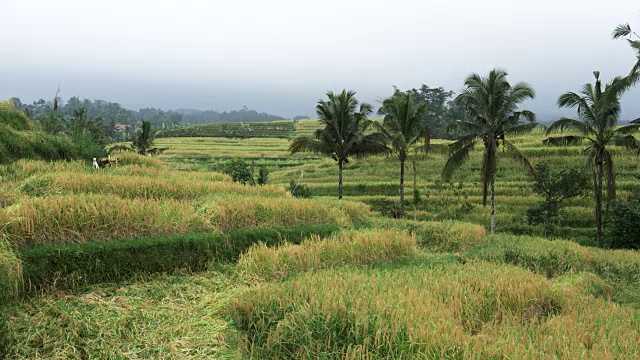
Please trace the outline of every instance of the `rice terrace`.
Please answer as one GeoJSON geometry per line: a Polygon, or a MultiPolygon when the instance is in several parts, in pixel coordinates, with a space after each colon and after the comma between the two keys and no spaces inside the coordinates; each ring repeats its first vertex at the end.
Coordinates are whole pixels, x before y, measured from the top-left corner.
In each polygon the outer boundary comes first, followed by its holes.
{"type": "MultiPolygon", "coordinates": [[[[638,99],[629,97],[640,85],[640,37],[633,23],[610,27],[606,40],[625,49],[630,65],[617,73],[589,71],[586,83],[565,81],[564,90],[554,95],[554,116],[538,115],[531,102],[541,95],[526,79],[498,67],[460,75],[456,90],[424,85],[406,90],[394,86],[375,102],[340,86],[316,95],[314,116],[285,117],[248,109],[228,111],[144,108],[134,112],[114,102],[60,96],[66,85],[59,86],[50,100],[24,102],[12,95],[0,103],[0,359],[640,359],[640,113],[633,113],[638,99]]],[[[176,102],[187,99],[176,91],[176,102]]]]}

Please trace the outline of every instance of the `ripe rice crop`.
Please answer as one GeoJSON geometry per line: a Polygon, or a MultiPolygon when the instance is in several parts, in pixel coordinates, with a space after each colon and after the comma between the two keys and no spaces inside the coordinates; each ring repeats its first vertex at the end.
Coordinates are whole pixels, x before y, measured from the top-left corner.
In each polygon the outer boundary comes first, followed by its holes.
{"type": "Polygon", "coordinates": [[[393,270],[373,269],[328,270],[308,273],[289,281],[261,286],[248,292],[230,304],[228,311],[237,326],[247,337],[242,349],[249,358],[280,358],[284,359],[327,358],[359,359],[363,358],[426,359],[454,358],[459,359],[498,358],[526,359],[555,358],[630,359],[640,356],[640,315],[638,311],[572,292],[562,287],[558,288],[545,278],[519,268],[481,263],[469,263],[432,268],[417,266],[393,270]]]}
{"type": "Polygon", "coordinates": [[[342,265],[364,265],[391,261],[414,256],[416,252],[416,242],[415,237],[403,232],[392,230],[366,230],[358,231],[352,230],[338,233],[326,239],[321,239],[316,236],[303,241],[300,245],[286,245],[275,248],[261,244],[253,247],[240,257],[236,271],[247,276],[263,279],[279,279],[300,272],[342,265]]]}
{"type": "Polygon", "coordinates": [[[235,194],[214,198],[204,203],[199,209],[199,213],[216,228],[224,232],[234,229],[243,228],[268,227],[287,227],[299,225],[316,225],[329,223],[344,226],[365,221],[369,215],[368,207],[359,204],[345,202],[342,208],[329,206],[321,202],[308,199],[298,199],[290,197],[265,199],[264,197],[246,196],[235,194]]]}
{"type": "MultiPolygon", "coordinates": [[[[281,188],[272,186],[254,187],[245,186],[238,183],[202,180],[203,176],[181,176],[174,174],[167,176],[145,177],[120,175],[68,173],[61,172],[32,177],[23,183],[22,192],[34,196],[41,196],[47,194],[87,193],[106,194],[112,194],[127,198],[165,199],[186,200],[218,194],[232,193],[243,194],[249,194],[268,197],[273,196],[286,196],[286,192],[281,188]]],[[[229,180],[227,176],[212,173],[211,179],[229,180]]]]}
{"type": "Polygon", "coordinates": [[[455,252],[467,249],[472,248],[484,241],[486,237],[486,232],[484,227],[475,224],[452,221],[448,221],[436,222],[432,221],[428,222],[407,220],[397,220],[379,219],[374,223],[377,227],[408,230],[416,236],[418,245],[434,250],[439,251],[455,252]]]}
{"type": "Polygon", "coordinates": [[[14,246],[6,239],[3,236],[0,240],[0,301],[4,298],[15,296],[18,294],[20,284],[22,280],[22,264],[14,252],[14,246]]]}
{"type": "Polygon", "coordinates": [[[215,230],[207,222],[197,215],[193,207],[187,203],[173,200],[137,199],[130,200],[113,195],[80,194],[76,195],[61,195],[38,198],[27,198],[16,205],[0,210],[0,227],[4,227],[4,231],[18,246],[51,243],[80,243],[90,240],[102,241],[167,233],[182,233],[190,231],[198,231],[215,230]]]}

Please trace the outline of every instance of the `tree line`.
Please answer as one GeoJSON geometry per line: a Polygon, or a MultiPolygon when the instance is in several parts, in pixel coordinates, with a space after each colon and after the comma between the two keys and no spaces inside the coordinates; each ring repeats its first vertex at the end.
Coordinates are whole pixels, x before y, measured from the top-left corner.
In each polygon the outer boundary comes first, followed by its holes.
{"type": "MultiPolygon", "coordinates": [[[[381,124],[368,119],[374,110],[371,104],[358,102],[355,91],[327,92],[327,99],[318,101],[315,111],[323,126],[312,136],[301,136],[294,139],[288,148],[291,154],[308,151],[332,157],[338,164],[338,198],[342,198],[343,167],[351,157],[362,157],[381,153],[394,154],[399,158],[400,172],[400,217],[404,211],[404,187],[405,165],[410,147],[424,139],[423,151],[429,151],[429,138],[438,121],[445,124],[444,128],[450,129],[455,125],[455,141],[448,146],[448,159],[442,171],[442,177],[448,181],[469,158],[470,153],[477,147],[482,147],[480,178],[483,190],[483,205],[490,199],[490,231],[495,234],[495,179],[499,157],[506,156],[518,161],[535,181],[539,175],[529,161],[509,139],[511,136],[532,131],[537,125],[535,113],[518,107],[524,101],[535,97],[535,90],[527,82],[510,83],[504,70],[493,68],[486,77],[474,73],[465,80],[464,89],[443,111],[442,104],[451,93],[429,91],[428,87],[403,92],[395,88],[392,96],[385,99],[377,113],[385,117],[381,124]]],[[[559,145],[583,144],[587,166],[593,178],[594,218],[598,246],[604,246],[604,218],[616,194],[614,157],[609,148],[614,145],[640,152],[640,141],[634,135],[640,128],[640,118],[627,125],[618,127],[621,111],[620,97],[640,80],[640,38],[627,23],[619,26],[613,32],[613,39],[626,38],[636,53],[637,61],[628,74],[616,77],[604,84],[598,71],[594,71],[594,83],[583,84],[581,92],[568,91],[558,98],[557,106],[576,109],[576,118],[560,118],[546,129],[546,135],[572,130],[578,134],[547,137],[545,143],[559,145]]],[[[545,181],[539,181],[536,192],[544,194],[556,208],[563,198],[545,192],[545,181]]],[[[544,175],[548,178],[548,170],[539,166],[544,175]]],[[[551,206],[551,213],[558,210],[551,206]]],[[[559,184],[547,184],[548,188],[559,184]]]]}

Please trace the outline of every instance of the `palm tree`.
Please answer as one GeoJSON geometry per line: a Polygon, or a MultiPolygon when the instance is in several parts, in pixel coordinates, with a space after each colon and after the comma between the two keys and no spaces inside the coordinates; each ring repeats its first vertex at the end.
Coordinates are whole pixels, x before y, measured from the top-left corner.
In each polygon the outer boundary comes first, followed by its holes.
{"type": "Polygon", "coordinates": [[[410,146],[414,144],[420,140],[422,136],[423,125],[422,123],[427,111],[427,104],[423,103],[419,104],[414,101],[412,94],[408,93],[398,93],[393,96],[388,98],[383,101],[382,106],[378,111],[379,115],[384,115],[384,119],[382,125],[376,124],[380,132],[384,137],[389,145],[391,150],[396,153],[400,161],[400,209],[399,216],[404,215],[404,182],[405,162],[407,158],[410,146]]]}
{"type": "Polygon", "coordinates": [[[529,132],[536,127],[535,116],[531,111],[525,110],[518,111],[518,104],[528,99],[532,99],[535,94],[531,86],[523,82],[518,83],[512,86],[507,80],[507,74],[504,70],[492,69],[486,79],[474,73],[465,80],[465,90],[453,101],[465,109],[468,120],[460,120],[455,123],[462,132],[458,140],[450,145],[450,156],[442,172],[442,176],[448,182],[452,175],[468,158],[478,141],[482,140],[484,147],[481,170],[481,179],[483,186],[483,205],[486,205],[488,189],[490,184],[491,220],[491,234],[495,233],[495,176],[497,168],[498,149],[501,141],[505,150],[504,154],[522,163],[530,173],[534,175],[534,170],[525,156],[510,142],[505,139],[507,135],[529,132]]]}
{"type": "Polygon", "coordinates": [[[628,23],[624,24],[621,24],[616,27],[613,32],[612,35],[614,39],[624,38],[628,41],[630,46],[636,51],[637,61],[630,73],[631,74],[636,73],[640,71],[640,35],[633,31],[628,23]]]}
{"type": "Polygon", "coordinates": [[[332,157],[338,164],[339,173],[338,186],[339,200],[343,197],[342,180],[342,173],[344,165],[348,163],[350,156],[361,157],[386,151],[386,147],[382,143],[381,135],[377,133],[365,135],[365,131],[373,124],[367,117],[372,111],[372,106],[367,103],[360,104],[355,97],[355,92],[343,90],[340,94],[336,94],[330,91],[326,93],[328,100],[319,100],[316,107],[316,111],[320,121],[324,127],[316,131],[313,137],[301,136],[294,139],[290,144],[289,151],[293,154],[303,151],[313,152],[332,157]]]}
{"type": "Polygon", "coordinates": [[[599,246],[603,246],[603,179],[606,175],[607,208],[615,197],[615,174],[612,154],[606,146],[615,145],[640,150],[640,141],[630,134],[640,129],[640,124],[633,124],[617,127],[621,112],[620,97],[630,86],[632,81],[630,77],[617,77],[603,87],[600,77],[600,72],[594,72],[595,84],[585,84],[580,94],[568,92],[560,96],[558,100],[558,107],[577,108],[578,119],[562,118],[553,123],[547,130],[547,134],[555,131],[572,130],[577,131],[579,135],[552,137],[544,141],[549,144],[572,144],[586,142],[588,146],[585,150],[587,157],[588,164],[594,171],[595,210],[596,238],[599,246]]]}

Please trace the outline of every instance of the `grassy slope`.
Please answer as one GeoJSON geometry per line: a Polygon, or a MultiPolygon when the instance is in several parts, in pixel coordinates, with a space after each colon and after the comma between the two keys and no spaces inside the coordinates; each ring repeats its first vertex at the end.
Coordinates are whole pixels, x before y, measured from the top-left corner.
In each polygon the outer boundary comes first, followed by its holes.
{"type": "MultiPolygon", "coordinates": [[[[177,139],[158,139],[158,146],[170,146],[169,150],[160,158],[181,169],[203,170],[229,158],[240,157],[254,161],[256,167],[265,166],[271,171],[271,183],[285,188],[292,179],[308,185],[313,196],[335,197],[337,193],[337,167],[334,161],[309,154],[291,156],[287,154],[288,139],[199,139],[181,138],[177,139]]],[[[446,160],[444,155],[414,155],[417,165],[417,188],[424,199],[417,209],[417,218],[423,220],[457,219],[488,226],[489,210],[482,206],[479,169],[481,160],[481,149],[477,149],[467,162],[453,178],[453,185],[442,182],[440,172],[446,160]]],[[[399,164],[395,158],[380,156],[363,159],[351,159],[344,172],[344,191],[347,198],[367,203],[376,211],[388,209],[397,203],[399,164]]],[[[517,234],[541,233],[540,229],[532,228],[526,225],[525,210],[541,199],[531,191],[531,180],[522,168],[509,159],[501,158],[496,181],[496,212],[498,231],[505,231],[517,234]]],[[[581,166],[585,163],[581,146],[563,147],[547,147],[540,142],[545,136],[540,131],[510,139],[535,164],[546,160],[556,167],[581,166]]],[[[588,197],[565,202],[565,215],[556,236],[566,236],[584,244],[593,245],[593,238],[592,199],[588,197]]],[[[622,149],[614,148],[619,198],[640,192],[638,156],[622,149]]],[[[302,120],[297,123],[298,134],[308,135],[318,126],[317,120],[302,120]]],[[[406,194],[413,194],[413,175],[410,162],[406,174],[406,194]]]]}

